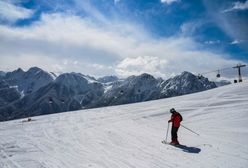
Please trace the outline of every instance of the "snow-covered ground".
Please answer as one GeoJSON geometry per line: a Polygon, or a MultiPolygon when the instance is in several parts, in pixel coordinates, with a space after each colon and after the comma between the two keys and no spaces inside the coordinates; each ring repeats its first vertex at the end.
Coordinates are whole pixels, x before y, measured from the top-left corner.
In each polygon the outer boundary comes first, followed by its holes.
{"type": "Polygon", "coordinates": [[[248,168],[248,83],[242,83],[240,84],[234,84],[199,93],[183,96],[141,103],[110,107],[79,111],[36,117],[34,117],[35,121],[29,122],[22,122],[22,120],[17,120],[0,123],[0,168],[84,168],[88,167],[101,168],[166,168],[183,167],[198,168],[203,167],[210,168],[237,168],[248,168]],[[183,116],[184,120],[182,124],[200,134],[200,137],[181,127],[179,130],[179,140],[181,144],[186,145],[183,149],[178,148],[168,145],[162,144],[161,140],[165,139],[167,127],[167,122],[170,117],[169,109],[175,107],[183,116]]]}

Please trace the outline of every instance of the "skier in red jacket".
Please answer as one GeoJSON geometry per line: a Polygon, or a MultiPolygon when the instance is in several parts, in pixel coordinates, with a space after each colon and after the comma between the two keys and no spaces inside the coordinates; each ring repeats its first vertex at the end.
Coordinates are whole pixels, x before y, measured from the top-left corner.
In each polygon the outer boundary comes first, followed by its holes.
{"type": "Polygon", "coordinates": [[[179,145],[177,133],[180,126],[180,122],[183,120],[181,114],[177,112],[173,107],[172,109],[170,109],[171,114],[172,112],[171,119],[168,121],[169,122],[167,123],[172,122],[171,136],[172,142],[171,140],[170,144],[175,145],[179,145]]]}

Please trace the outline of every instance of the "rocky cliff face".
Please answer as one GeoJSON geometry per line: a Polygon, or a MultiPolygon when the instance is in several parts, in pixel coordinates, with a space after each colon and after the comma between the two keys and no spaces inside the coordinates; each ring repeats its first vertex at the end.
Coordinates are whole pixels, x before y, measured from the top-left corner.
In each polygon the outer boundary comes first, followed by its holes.
{"type": "Polygon", "coordinates": [[[25,95],[32,93],[36,91],[40,88],[44,86],[53,81],[53,76],[49,73],[39,68],[35,67],[31,68],[26,72],[21,69],[20,68],[12,72],[7,72],[4,78],[6,82],[7,82],[9,86],[17,87],[18,91],[23,93],[25,95]]]}
{"type": "Polygon", "coordinates": [[[0,83],[0,107],[8,104],[12,102],[21,98],[21,95],[20,94],[15,87],[10,87],[5,80],[1,80],[0,83]]]}

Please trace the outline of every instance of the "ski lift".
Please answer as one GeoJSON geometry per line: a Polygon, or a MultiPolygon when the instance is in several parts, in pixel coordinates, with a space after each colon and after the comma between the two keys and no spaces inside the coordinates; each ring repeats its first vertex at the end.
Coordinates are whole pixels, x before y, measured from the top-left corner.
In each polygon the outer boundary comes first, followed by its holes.
{"type": "Polygon", "coordinates": [[[218,72],[216,76],[218,78],[220,78],[220,70],[218,70],[218,72]]]}
{"type": "Polygon", "coordinates": [[[50,96],[49,100],[49,104],[52,104],[53,102],[53,100],[50,96]]]}

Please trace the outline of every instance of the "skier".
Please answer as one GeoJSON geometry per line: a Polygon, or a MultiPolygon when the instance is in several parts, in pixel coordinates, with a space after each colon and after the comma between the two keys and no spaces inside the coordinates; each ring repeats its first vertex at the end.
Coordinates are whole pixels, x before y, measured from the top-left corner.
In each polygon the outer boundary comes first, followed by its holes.
{"type": "Polygon", "coordinates": [[[171,135],[172,142],[171,140],[170,144],[173,145],[179,145],[177,133],[180,126],[180,123],[183,119],[180,113],[178,112],[173,108],[171,109],[170,110],[171,114],[172,112],[171,118],[168,122],[168,123],[172,122],[171,135]]]}

